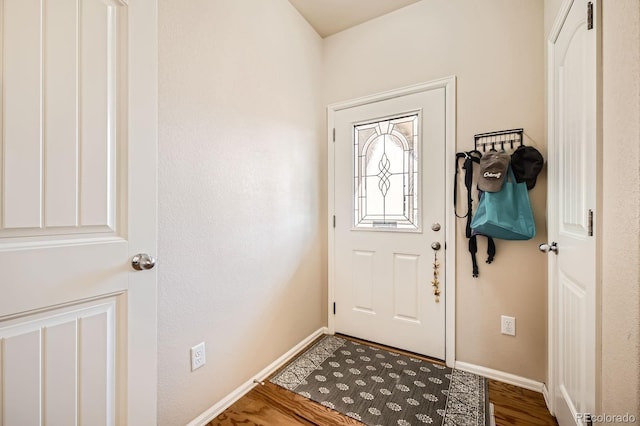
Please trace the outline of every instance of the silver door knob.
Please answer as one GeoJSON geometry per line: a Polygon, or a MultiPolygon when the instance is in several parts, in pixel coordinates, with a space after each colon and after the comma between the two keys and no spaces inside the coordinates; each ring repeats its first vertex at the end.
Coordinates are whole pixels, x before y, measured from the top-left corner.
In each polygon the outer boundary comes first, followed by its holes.
{"type": "Polygon", "coordinates": [[[550,252],[550,251],[556,254],[558,253],[558,247],[556,242],[552,242],[549,246],[549,244],[542,244],[539,246],[539,250],[546,253],[550,252]]]}
{"type": "Polygon", "coordinates": [[[139,271],[152,269],[156,263],[156,259],[148,254],[146,253],[139,253],[134,256],[131,263],[133,268],[139,271]]]}
{"type": "Polygon", "coordinates": [[[436,251],[440,250],[441,248],[441,244],[438,242],[434,242],[431,244],[431,248],[436,251]]]}

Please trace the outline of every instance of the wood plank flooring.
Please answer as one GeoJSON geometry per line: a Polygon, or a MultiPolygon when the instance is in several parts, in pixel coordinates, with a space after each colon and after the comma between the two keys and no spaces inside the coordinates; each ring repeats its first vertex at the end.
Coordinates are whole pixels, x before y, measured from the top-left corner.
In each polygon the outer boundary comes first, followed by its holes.
{"type": "Polygon", "coordinates": [[[536,392],[493,380],[489,380],[489,399],[494,405],[495,412],[496,426],[516,425],[545,426],[556,426],[558,425],[554,417],[548,411],[544,398],[541,393],[536,392]]]}
{"type": "MultiPolygon", "coordinates": [[[[315,402],[266,381],[264,385],[258,385],[206,426],[263,425],[268,426],[313,425],[323,426],[362,425],[358,421],[327,408],[315,402]]],[[[542,394],[493,380],[489,380],[489,399],[494,405],[496,426],[509,426],[513,425],[532,426],[557,426],[555,419],[548,411],[542,394]]],[[[368,344],[380,347],[388,350],[392,349],[366,342],[368,344]]]]}

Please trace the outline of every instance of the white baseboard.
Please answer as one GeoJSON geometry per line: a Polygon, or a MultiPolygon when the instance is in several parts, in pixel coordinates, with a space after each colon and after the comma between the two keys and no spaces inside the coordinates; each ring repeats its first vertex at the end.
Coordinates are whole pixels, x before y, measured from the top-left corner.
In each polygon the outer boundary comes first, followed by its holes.
{"type": "Polygon", "coordinates": [[[490,426],[496,426],[495,415],[495,407],[493,403],[490,403],[490,426]]]}
{"type": "Polygon", "coordinates": [[[287,352],[261,371],[250,380],[241,385],[221,400],[186,425],[189,426],[204,426],[223,412],[257,385],[256,381],[260,382],[264,380],[294,357],[300,351],[320,336],[329,332],[328,327],[322,327],[304,339],[293,348],[287,352]]]}
{"type": "Polygon", "coordinates": [[[544,383],[536,381],[512,374],[464,362],[456,361],[455,366],[457,369],[469,372],[506,383],[530,390],[542,393],[547,389],[544,383]]]}
{"type": "Polygon", "coordinates": [[[545,383],[543,386],[542,392],[547,408],[552,415],[554,414],[553,410],[551,409],[552,407],[549,390],[548,389],[545,383]]]}

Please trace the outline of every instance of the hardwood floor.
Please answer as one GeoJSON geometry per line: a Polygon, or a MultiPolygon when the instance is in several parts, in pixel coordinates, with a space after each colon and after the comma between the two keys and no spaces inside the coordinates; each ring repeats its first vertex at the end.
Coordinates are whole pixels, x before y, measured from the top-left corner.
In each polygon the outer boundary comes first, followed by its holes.
{"type": "Polygon", "coordinates": [[[541,393],[536,392],[493,380],[489,380],[489,400],[494,404],[495,414],[496,426],[511,425],[527,425],[536,426],[541,425],[558,426],[555,418],[551,416],[546,406],[544,398],[541,393]]]}
{"type": "MultiPolygon", "coordinates": [[[[320,426],[329,425],[362,425],[358,421],[327,408],[315,402],[266,381],[263,385],[258,385],[206,426],[256,425],[275,426],[300,425],[316,425],[320,426]]],[[[542,394],[493,380],[489,380],[489,399],[494,405],[496,426],[522,425],[527,426],[557,426],[555,419],[548,411],[542,394]]],[[[380,345],[366,343],[391,350],[380,345]]]]}
{"type": "Polygon", "coordinates": [[[266,381],[264,385],[258,385],[251,391],[214,420],[207,426],[220,425],[283,425],[362,425],[358,421],[337,412],[266,381]]]}

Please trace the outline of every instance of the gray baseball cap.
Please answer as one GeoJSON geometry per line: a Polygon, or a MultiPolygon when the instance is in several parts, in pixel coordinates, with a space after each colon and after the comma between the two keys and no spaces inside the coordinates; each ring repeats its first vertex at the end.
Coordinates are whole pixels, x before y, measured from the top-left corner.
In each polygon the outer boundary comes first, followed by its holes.
{"type": "Polygon", "coordinates": [[[480,160],[480,175],[478,179],[478,188],[483,191],[488,192],[499,192],[506,178],[508,168],[510,160],[510,156],[505,152],[490,151],[482,156],[480,160]]]}

